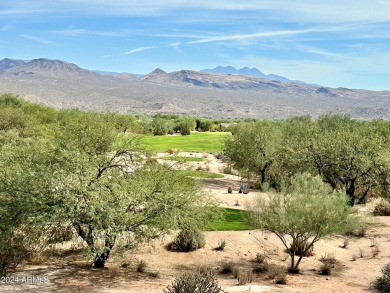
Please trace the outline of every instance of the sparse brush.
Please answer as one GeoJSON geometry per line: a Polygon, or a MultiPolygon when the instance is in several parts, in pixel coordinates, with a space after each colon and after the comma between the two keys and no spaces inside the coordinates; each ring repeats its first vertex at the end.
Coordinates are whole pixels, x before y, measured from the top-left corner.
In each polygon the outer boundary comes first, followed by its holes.
{"type": "Polygon", "coordinates": [[[244,270],[239,270],[237,275],[238,285],[244,285],[252,282],[254,278],[252,271],[244,270]]]}
{"type": "Polygon", "coordinates": [[[199,268],[193,272],[185,273],[174,280],[171,285],[164,289],[164,293],[188,293],[192,292],[213,293],[218,293],[222,292],[222,291],[218,284],[217,278],[214,273],[210,268],[199,268]]]}
{"type": "Polygon", "coordinates": [[[345,249],[348,247],[349,243],[349,239],[345,239],[342,246],[341,247],[345,249]]]}
{"type": "Polygon", "coordinates": [[[374,289],[381,293],[386,293],[390,292],[390,263],[389,263],[383,268],[382,269],[382,276],[378,277],[372,284],[374,289]]]}
{"type": "Polygon", "coordinates": [[[321,266],[320,271],[322,275],[331,275],[331,271],[333,267],[330,263],[323,263],[321,266]]]}
{"type": "Polygon", "coordinates": [[[268,272],[269,268],[269,265],[267,261],[263,261],[265,262],[259,263],[254,265],[252,269],[252,272],[256,274],[261,274],[267,272],[268,272]]]}
{"type": "Polygon", "coordinates": [[[266,258],[266,255],[263,253],[256,253],[256,262],[260,264],[264,262],[265,262],[266,258]]]}
{"type": "Polygon", "coordinates": [[[363,226],[357,229],[351,229],[346,232],[347,237],[348,236],[352,236],[360,238],[365,237],[366,233],[366,227],[363,226]]]}
{"type": "Polygon", "coordinates": [[[149,277],[154,278],[160,278],[160,273],[158,272],[149,272],[148,275],[149,277]]]}
{"type": "Polygon", "coordinates": [[[351,257],[351,261],[356,261],[357,257],[354,253],[351,257]]]}
{"type": "Polygon", "coordinates": [[[380,252],[379,245],[377,244],[373,246],[371,251],[372,253],[372,258],[374,258],[379,255],[380,252]]]}
{"type": "Polygon", "coordinates": [[[320,261],[324,264],[326,264],[333,265],[337,263],[337,261],[334,255],[335,254],[326,254],[325,256],[321,257],[320,261]]]}
{"type": "Polygon", "coordinates": [[[371,243],[370,247],[374,247],[377,246],[377,242],[375,238],[373,238],[371,239],[371,243]]]}
{"type": "Polygon", "coordinates": [[[268,278],[270,279],[274,279],[281,275],[286,275],[286,271],[284,267],[276,265],[269,265],[268,272],[268,278]]]}
{"type": "Polygon", "coordinates": [[[137,265],[137,272],[143,273],[144,271],[145,273],[146,267],[147,265],[145,261],[141,260],[137,265]]]}
{"type": "Polygon", "coordinates": [[[359,248],[359,257],[362,258],[364,257],[365,253],[365,251],[361,248],[359,248]]]}
{"type": "Polygon", "coordinates": [[[218,247],[215,249],[218,251],[224,251],[227,245],[227,241],[225,240],[220,240],[218,244],[218,247]]]}
{"type": "Polygon", "coordinates": [[[375,207],[373,213],[376,216],[390,216],[390,200],[384,199],[382,199],[375,207]]]}
{"type": "Polygon", "coordinates": [[[234,268],[233,267],[232,263],[224,263],[222,266],[222,267],[220,271],[221,274],[228,274],[233,273],[234,268]]]}
{"type": "Polygon", "coordinates": [[[174,242],[174,246],[176,246],[178,250],[185,252],[187,252],[195,250],[201,248],[205,246],[205,239],[204,234],[203,232],[199,230],[189,229],[185,229],[180,231],[178,235],[175,238],[174,242]]]}
{"type": "Polygon", "coordinates": [[[287,284],[287,275],[284,273],[280,273],[282,274],[278,274],[274,279],[276,284],[285,285],[287,284]]]}

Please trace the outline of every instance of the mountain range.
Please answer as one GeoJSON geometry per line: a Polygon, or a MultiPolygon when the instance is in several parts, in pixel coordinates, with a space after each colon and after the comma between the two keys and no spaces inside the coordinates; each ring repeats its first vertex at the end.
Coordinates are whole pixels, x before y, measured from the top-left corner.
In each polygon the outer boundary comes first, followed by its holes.
{"type": "Polygon", "coordinates": [[[301,84],[305,82],[295,80],[291,80],[285,77],[273,74],[265,74],[256,68],[254,68],[244,67],[240,69],[236,69],[235,67],[229,66],[224,67],[222,66],[218,66],[218,67],[211,69],[204,69],[200,71],[204,72],[222,74],[242,75],[247,76],[251,76],[259,78],[266,79],[274,80],[284,82],[292,82],[301,84]]]}
{"type": "Polygon", "coordinates": [[[127,73],[102,73],[81,68],[77,65],[59,60],[37,59],[28,61],[8,59],[0,60],[0,92],[13,92],[28,100],[60,108],[77,107],[94,111],[115,111],[125,113],[151,113],[187,114],[208,117],[231,118],[284,118],[299,115],[310,115],[314,117],[330,112],[348,114],[354,117],[367,119],[378,118],[390,119],[390,91],[374,91],[314,86],[275,75],[268,75],[261,77],[252,75],[265,75],[256,69],[245,68],[237,70],[232,67],[217,67],[216,72],[183,70],[167,73],[159,68],[146,75],[138,75],[127,73]]]}

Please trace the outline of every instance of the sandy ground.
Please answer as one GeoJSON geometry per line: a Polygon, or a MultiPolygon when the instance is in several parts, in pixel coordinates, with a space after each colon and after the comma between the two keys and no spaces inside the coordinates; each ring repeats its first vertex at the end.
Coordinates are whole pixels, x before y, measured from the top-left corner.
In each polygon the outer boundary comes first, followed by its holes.
{"type": "MultiPolygon", "coordinates": [[[[262,231],[254,231],[215,231],[206,233],[206,247],[193,252],[185,253],[170,251],[167,247],[171,240],[169,237],[157,240],[132,252],[114,253],[108,264],[107,269],[95,270],[90,268],[83,250],[59,250],[47,258],[37,259],[32,263],[26,263],[20,266],[10,275],[14,284],[5,284],[4,279],[0,284],[0,292],[157,292],[161,292],[171,283],[175,276],[199,266],[209,266],[218,272],[224,264],[230,263],[230,266],[243,271],[251,271],[257,253],[265,253],[269,264],[287,267],[289,263],[289,258],[276,235],[262,231]],[[28,284],[24,282],[16,283],[16,277],[22,278],[31,276],[39,277],[45,281],[28,284]],[[220,240],[227,240],[226,251],[215,251],[220,240]],[[143,273],[136,272],[137,263],[142,260],[147,264],[143,273]]],[[[301,274],[287,276],[287,285],[276,285],[274,280],[268,278],[267,274],[255,275],[251,283],[240,286],[232,274],[218,274],[219,283],[225,292],[342,292],[370,292],[370,283],[380,275],[381,268],[390,261],[390,217],[376,217],[369,226],[363,238],[350,238],[347,248],[342,248],[345,238],[340,236],[322,240],[315,245],[314,256],[304,258],[301,264],[301,274]],[[330,276],[319,275],[320,258],[327,255],[333,255],[337,262],[330,276]],[[373,244],[377,244],[380,251],[376,257],[372,255],[373,244]]],[[[245,202],[256,195],[267,196],[263,193],[252,191],[247,195],[237,194],[241,179],[236,176],[228,175],[221,179],[208,179],[203,181],[205,190],[211,192],[220,202],[222,206],[241,209],[245,207],[245,202]],[[228,194],[226,189],[230,186],[234,189],[233,194],[228,194]]],[[[223,163],[207,154],[211,172],[220,170],[223,163]]],[[[371,207],[362,207],[362,212],[368,212],[371,207]]],[[[70,247],[68,242],[62,247],[70,247]]],[[[196,167],[198,163],[191,163],[196,167]]],[[[195,156],[207,156],[201,154],[195,156]]]]}

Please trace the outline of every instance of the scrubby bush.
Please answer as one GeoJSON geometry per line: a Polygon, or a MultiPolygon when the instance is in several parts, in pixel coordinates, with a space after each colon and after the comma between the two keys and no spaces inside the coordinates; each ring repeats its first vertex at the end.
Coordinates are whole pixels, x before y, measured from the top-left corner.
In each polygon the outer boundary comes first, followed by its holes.
{"type": "Polygon", "coordinates": [[[260,264],[265,262],[266,259],[266,255],[263,253],[256,253],[256,262],[260,264]]]}
{"type": "Polygon", "coordinates": [[[386,265],[385,266],[382,270],[382,276],[379,277],[374,281],[373,286],[378,292],[382,293],[386,293],[390,292],[390,263],[386,265]]]}
{"type": "Polygon", "coordinates": [[[217,280],[217,278],[212,270],[208,268],[200,268],[195,271],[190,273],[185,273],[174,280],[170,286],[168,286],[164,293],[216,293],[223,292],[219,286],[217,280]]]}
{"type": "Polygon", "coordinates": [[[245,270],[242,269],[238,270],[237,275],[238,285],[244,285],[252,282],[254,278],[253,272],[249,270],[245,270]]]}
{"type": "Polygon", "coordinates": [[[181,117],[175,122],[174,131],[179,132],[180,132],[181,135],[190,135],[192,130],[194,130],[196,126],[196,122],[194,118],[190,117],[182,116],[184,117],[181,117]]]}
{"type": "Polygon", "coordinates": [[[137,267],[137,272],[143,273],[143,271],[144,273],[147,265],[145,261],[142,260],[138,262],[137,267]]]}
{"type": "Polygon", "coordinates": [[[376,216],[390,216],[390,201],[386,199],[382,199],[375,207],[373,213],[376,216]]]}
{"type": "Polygon", "coordinates": [[[224,251],[227,245],[227,241],[225,240],[220,240],[218,244],[218,247],[215,249],[218,251],[224,251]]]}
{"type": "Polygon", "coordinates": [[[267,261],[264,261],[264,262],[256,264],[253,266],[252,271],[254,273],[259,274],[267,272],[269,269],[269,265],[267,261]]]}
{"type": "Polygon", "coordinates": [[[195,229],[182,229],[175,238],[173,243],[176,248],[181,251],[186,252],[194,251],[195,250],[201,248],[205,246],[205,239],[204,234],[202,231],[195,229]]]}
{"type": "Polygon", "coordinates": [[[233,267],[232,263],[228,262],[230,263],[225,263],[223,264],[221,269],[220,272],[222,274],[229,274],[233,272],[233,267]]]}
{"type": "Polygon", "coordinates": [[[281,266],[275,265],[270,265],[268,269],[268,278],[274,280],[276,284],[287,284],[287,278],[285,268],[281,266]]]}

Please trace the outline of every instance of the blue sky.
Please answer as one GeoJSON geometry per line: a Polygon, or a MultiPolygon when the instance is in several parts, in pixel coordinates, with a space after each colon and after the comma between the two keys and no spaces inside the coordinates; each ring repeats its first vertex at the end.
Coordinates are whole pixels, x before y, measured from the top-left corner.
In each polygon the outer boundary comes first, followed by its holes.
{"type": "Polygon", "coordinates": [[[334,87],[363,88],[377,90],[390,89],[390,0],[330,0],[326,1],[304,0],[250,0],[246,1],[232,0],[185,1],[181,0],[28,0],[0,0],[0,58],[28,59],[43,58],[59,59],[74,63],[84,68],[97,70],[146,74],[158,67],[168,72],[184,69],[199,70],[218,66],[255,67],[267,74],[273,73],[293,79],[334,87]]]}

